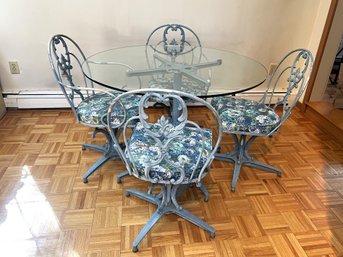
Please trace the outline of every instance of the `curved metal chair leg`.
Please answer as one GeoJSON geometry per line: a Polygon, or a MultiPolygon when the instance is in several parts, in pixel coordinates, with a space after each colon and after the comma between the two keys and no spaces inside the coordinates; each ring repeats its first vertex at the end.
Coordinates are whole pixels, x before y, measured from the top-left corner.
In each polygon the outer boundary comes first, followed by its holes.
{"type": "Polygon", "coordinates": [[[204,221],[188,211],[183,209],[182,206],[177,203],[176,197],[177,197],[180,185],[172,185],[169,184],[165,185],[161,185],[161,194],[155,195],[131,189],[126,189],[126,195],[128,196],[132,195],[136,196],[141,199],[145,200],[158,206],[157,210],[152,216],[147,223],[139,233],[133,243],[132,249],[134,252],[138,251],[138,245],[144,237],[159,219],[165,214],[173,213],[177,215],[202,228],[210,233],[211,238],[215,238],[215,229],[204,221]]]}
{"type": "Polygon", "coordinates": [[[138,250],[138,245],[144,237],[156,223],[162,216],[165,213],[161,213],[158,208],[155,212],[139,233],[137,237],[135,239],[132,246],[132,250],[133,252],[137,252],[138,250]]]}
{"type": "Polygon", "coordinates": [[[144,192],[132,189],[127,189],[125,193],[126,196],[135,196],[141,199],[149,202],[156,205],[160,205],[161,203],[161,202],[158,197],[158,196],[144,192]]]}
{"type": "Polygon", "coordinates": [[[215,229],[211,226],[199,218],[188,211],[184,209],[180,209],[175,212],[175,214],[176,214],[194,224],[202,228],[210,233],[211,238],[214,238],[215,236],[215,229]]]}
{"type": "MultiPolygon", "coordinates": [[[[106,139],[106,143],[102,146],[95,145],[91,144],[84,144],[83,143],[82,148],[89,148],[89,149],[98,151],[104,153],[104,156],[102,157],[95,163],[84,173],[83,177],[83,181],[84,183],[88,183],[88,177],[94,173],[97,169],[110,159],[118,159],[120,158],[118,154],[113,145],[113,141],[109,133],[106,129],[102,128],[96,128],[93,133],[92,137],[95,138],[98,133],[100,133],[104,135],[106,139]]],[[[117,183],[121,183],[122,178],[128,175],[129,175],[128,171],[125,171],[117,175],[117,183]]],[[[119,133],[118,136],[119,138],[119,133]]]]}
{"type": "Polygon", "coordinates": [[[281,170],[273,166],[263,163],[255,161],[250,161],[252,162],[246,162],[245,165],[248,166],[257,168],[270,172],[276,173],[277,175],[277,176],[281,177],[281,170]]]}
{"type": "Polygon", "coordinates": [[[129,175],[129,173],[127,170],[117,175],[117,183],[119,184],[123,181],[121,179],[124,177],[129,175]]]}
{"type": "Polygon", "coordinates": [[[82,150],[86,150],[87,149],[96,151],[101,152],[103,153],[107,151],[107,146],[105,145],[106,146],[101,146],[94,144],[82,144],[82,150]]]}
{"type": "Polygon", "coordinates": [[[108,156],[106,156],[106,155],[102,157],[95,163],[84,173],[83,178],[83,183],[88,183],[88,177],[91,175],[100,167],[112,157],[108,156]]]}
{"type": "Polygon", "coordinates": [[[207,202],[209,197],[209,195],[208,191],[205,186],[201,183],[200,183],[196,186],[203,192],[204,196],[204,201],[207,202]]]}
{"type": "Polygon", "coordinates": [[[240,137],[237,135],[233,135],[234,141],[234,148],[231,152],[224,154],[215,154],[215,158],[219,160],[223,160],[229,162],[234,162],[234,169],[231,187],[231,192],[235,192],[236,185],[239,177],[242,165],[258,168],[268,172],[272,172],[276,173],[280,177],[282,172],[277,168],[267,164],[255,161],[254,158],[249,155],[248,151],[249,147],[256,138],[255,136],[251,136],[248,140],[246,135],[241,135],[240,137]]]}
{"type": "Polygon", "coordinates": [[[232,177],[231,190],[233,192],[235,192],[236,185],[238,180],[238,178],[240,174],[241,164],[240,165],[237,161],[234,166],[233,179],[232,177]]]}

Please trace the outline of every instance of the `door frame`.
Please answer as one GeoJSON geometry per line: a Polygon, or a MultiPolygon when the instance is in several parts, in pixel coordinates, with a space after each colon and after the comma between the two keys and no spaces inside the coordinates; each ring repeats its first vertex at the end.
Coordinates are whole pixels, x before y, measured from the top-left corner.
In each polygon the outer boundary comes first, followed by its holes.
{"type": "Polygon", "coordinates": [[[330,4],[330,5],[327,17],[325,23],[323,31],[319,44],[316,56],[314,62],[311,76],[310,76],[307,88],[305,92],[302,105],[300,105],[300,109],[305,112],[310,100],[310,99],[314,86],[318,73],[320,64],[322,60],[323,55],[331,28],[339,0],[332,0],[330,4]]]}

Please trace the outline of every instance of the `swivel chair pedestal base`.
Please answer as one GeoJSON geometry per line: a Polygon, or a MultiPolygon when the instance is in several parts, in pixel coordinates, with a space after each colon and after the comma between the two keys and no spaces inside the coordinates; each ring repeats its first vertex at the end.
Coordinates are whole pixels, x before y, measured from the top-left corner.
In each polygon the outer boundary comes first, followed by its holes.
{"type": "Polygon", "coordinates": [[[225,154],[221,154],[219,153],[215,154],[215,159],[230,162],[234,162],[234,169],[231,188],[231,191],[234,192],[236,187],[241,168],[244,164],[246,166],[258,168],[268,172],[272,172],[277,174],[277,176],[281,177],[281,171],[277,168],[267,164],[255,161],[253,157],[248,154],[248,149],[250,145],[256,138],[256,136],[251,136],[247,141],[247,135],[240,135],[232,134],[234,141],[234,150],[225,154]]]}
{"type": "Polygon", "coordinates": [[[210,233],[211,238],[215,238],[215,229],[211,226],[199,218],[188,211],[178,204],[176,198],[178,190],[181,185],[172,185],[161,185],[161,192],[157,195],[152,194],[139,191],[131,189],[126,189],[126,196],[135,196],[141,199],[149,202],[153,204],[157,205],[157,209],[146,224],[139,233],[133,243],[132,248],[133,253],[138,251],[138,245],[144,237],[163,215],[172,213],[177,215],[202,228],[210,233]]]}
{"type": "MultiPolygon", "coordinates": [[[[106,137],[107,143],[102,146],[101,146],[94,144],[83,144],[82,146],[82,150],[84,150],[88,149],[103,153],[104,155],[97,161],[84,173],[83,178],[83,183],[88,183],[88,177],[91,175],[106,162],[111,159],[118,159],[120,158],[118,154],[113,145],[113,141],[109,133],[106,129],[102,128],[96,128],[93,133],[92,137],[95,138],[95,136],[99,133],[101,133],[106,137]]],[[[121,178],[126,176],[129,175],[128,171],[124,171],[117,176],[117,183],[121,183],[121,178]]]]}

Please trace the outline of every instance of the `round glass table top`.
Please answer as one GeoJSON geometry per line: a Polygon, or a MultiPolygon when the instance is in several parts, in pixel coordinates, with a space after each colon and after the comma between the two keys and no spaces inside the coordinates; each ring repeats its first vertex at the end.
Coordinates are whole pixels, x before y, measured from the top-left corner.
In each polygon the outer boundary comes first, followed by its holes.
{"type": "Polygon", "coordinates": [[[83,72],[87,78],[94,82],[106,87],[117,90],[126,91],[142,88],[153,87],[175,89],[196,95],[200,97],[207,97],[240,93],[256,87],[264,82],[267,76],[266,68],[260,63],[248,57],[232,52],[208,48],[194,48],[190,53],[173,56],[154,51],[152,47],[145,46],[131,46],[112,49],[97,53],[87,58],[82,65],[83,72]]]}

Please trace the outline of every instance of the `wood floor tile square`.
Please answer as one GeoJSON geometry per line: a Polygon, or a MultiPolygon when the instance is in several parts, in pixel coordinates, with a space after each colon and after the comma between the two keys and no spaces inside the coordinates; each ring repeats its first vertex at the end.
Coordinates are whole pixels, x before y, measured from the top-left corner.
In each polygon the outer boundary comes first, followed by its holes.
{"type": "Polygon", "coordinates": [[[50,183],[50,193],[53,194],[59,194],[70,193],[72,190],[73,183],[74,181],[74,177],[72,176],[53,176],[50,183]]]}
{"type": "Polygon", "coordinates": [[[284,219],[287,223],[292,232],[295,233],[305,232],[317,230],[315,226],[305,212],[306,211],[295,211],[293,212],[283,212],[282,215],[284,219]]]}
{"type": "Polygon", "coordinates": [[[311,191],[311,187],[308,184],[304,178],[300,177],[295,177],[293,178],[281,179],[281,182],[284,188],[289,192],[295,193],[296,192],[300,192],[311,191]]]}
{"type": "Polygon", "coordinates": [[[82,209],[80,210],[70,210],[66,211],[64,216],[63,223],[63,229],[75,229],[90,228],[93,222],[94,216],[94,209],[82,209]]]}
{"type": "Polygon", "coordinates": [[[286,221],[282,215],[277,213],[273,213],[271,214],[258,214],[257,217],[258,220],[265,233],[269,235],[271,234],[275,234],[290,233],[291,231],[286,221]]]}
{"type": "Polygon", "coordinates": [[[114,206],[112,207],[99,207],[95,208],[93,226],[93,228],[102,228],[119,227],[122,223],[122,209],[123,208],[114,206]]]}
{"type": "Polygon", "coordinates": [[[242,250],[245,256],[253,257],[254,256],[276,256],[276,252],[275,252],[269,239],[265,236],[266,237],[248,238],[241,240],[242,250]]]}
{"type": "Polygon", "coordinates": [[[302,206],[295,196],[292,194],[287,193],[287,194],[274,195],[272,196],[272,200],[277,210],[281,212],[294,211],[302,210],[303,208],[302,206]]]}
{"type": "Polygon", "coordinates": [[[339,206],[338,206],[331,208],[331,210],[340,221],[343,225],[343,206],[341,205],[339,206]]]}
{"type": "Polygon", "coordinates": [[[305,212],[312,222],[317,229],[318,230],[324,230],[331,229],[342,228],[343,226],[342,222],[340,222],[337,216],[330,210],[306,210],[305,212]]]}
{"type": "Polygon", "coordinates": [[[133,225],[138,225],[145,224],[149,219],[151,215],[149,209],[150,208],[146,205],[142,206],[130,206],[122,207],[122,216],[121,221],[122,226],[133,225]]]}
{"type": "Polygon", "coordinates": [[[333,229],[322,231],[322,233],[326,239],[330,244],[333,248],[334,251],[337,256],[343,256],[343,229],[341,228],[339,229],[333,229]]]}
{"type": "Polygon", "coordinates": [[[263,182],[264,185],[269,194],[269,195],[273,195],[284,194],[287,192],[285,188],[283,187],[280,179],[264,179],[263,182]]]}
{"type": "Polygon", "coordinates": [[[121,207],[122,205],[123,192],[119,189],[114,189],[116,190],[101,191],[97,191],[96,202],[96,207],[116,206],[121,207]]]}
{"type": "Polygon", "coordinates": [[[288,234],[278,234],[270,235],[269,238],[275,251],[277,254],[277,256],[285,257],[294,256],[303,257],[307,257],[306,253],[297,239],[294,234],[290,233],[286,233],[288,234]]]}
{"type": "MultiPolygon", "coordinates": [[[[126,225],[121,227],[121,250],[126,252],[126,254],[129,254],[125,251],[128,251],[132,253],[132,244],[135,239],[145,224],[143,225],[126,225]]],[[[151,235],[149,232],[142,240],[139,245],[139,252],[141,255],[141,252],[146,254],[146,251],[150,252],[149,251],[149,247],[151,253],[151,248],[152,244],[151,239],[151,235]]]]}
{"type": "Polygon", "coordinates": [[[55,164],[54,161],[57,160],[58,156],[55,156],[56,159],[52,158],[50,160],[47,158],[44,159],[37,162],[37,160],[40,156],[38,154],[26,153],[19,153],[12,159],[11,166],[22,166],[27,165],[25,166],[40,165],[46,165],[55,164]]]}
{"type": "Polygon", "coordinates": [[[88,229],[81,228],[79,229],[65,230],[61,233],[54,254],[51,256],[72,256],[76,254],[80,255],[81,256],[88,252],[88,243],[90,236],[90,230],[88,229]]]}
{"type": "MultiPolygon", "coordinates": [[[[21,152],[23,152],[24,146],[22,143],[12,143],[8,144],[9,143],[5,144],[0,144],[0,155],[15,154],[16,154],[20,151],[21,152]]],[[[27,146],[27,144],[24,145],[27,146]]]]}
{"type": "Polygon", "coordinates": [[[152,256],[156,256],[167,257],[171,256],[180,257],[184,257],[182,245],[176,245],[172,244],[172,245],[159,246],[155,247],[153,245],[152,250],[152,256]]]}
{"type": "MultiPolygon", "coordinates": [[[[172,245],[181,245],[182,240],[181,238],[179,226],[179,222],[175,221],[171,222],[159,222],[155,225],[151,231],[151,235],[152,245],[153,248],[161,246],[172,245]]],[[[192,224],[191,225],[195,227],[197,227],[192,224]]]]}
{"type": "Polygon", "coordinates": [[[214,250],[214,248],[212,242],[208,242],[206,243],[200,243],[184,244],[183,247],[183,252],[185,257],[195,257],[199,256],[202,257],[206,256],[211,257],[213,256],[214,257],[216,256],[214,250]]]}
{"type": "Polygon", "coordinates": [[[248,199],[252,209],[253,209],[254,213],[259,214],[263,214],[274,213],[276,212],[276,208],[273,201],[272,202],[272,197],[268,195],[257,195],[255,196],[249,196],[248,199]]]}
{"type": "Polygon", "coordinates": [[[249,200],[245,198],[236,198],[229,200],[225,201],[225,206],[222,207],[224,210],[226,206],[226,209],[227,213],[231,216],[251,215],[256,213],[253,208],[249,200]]]}
{"type": "MultiPolygon", "coordinates": [[[[205,221],[213,227],[214,227],[216,232],[215,231],[216,236],[215,239],[220,241],[227,240],[237,239],[239,237],[235,226],[231,220],[224,221],[207,220],[205,221]]],[[[208,232],[207,234],[207,239],[208,237],[208,232]]]]}
{"type": "Polygon", "coordinates": [[[109,228],[92,228],[92,230],[90,234],[90,238],[88,247],[88,251],[99,251],[103,250],[112,251],[120,251],[121,247],[121,228],[119,227],[113,227],[109,228]]]}
{"type": "Polygon", "coordinates": [[[258,237],[265,236],[266,234],[259,221],[255,215],[247,215],[243,216],[236,216],[232,217],[232,220],[237,232],[239,236],[239,238],[258,237]]]}
{"type": "Polygon", "coordinates": [[[72,210],[75,209],[90,209],[95,208],[95,202],[97,194],[97,191],[95,190],[76,190],[78,191],[73,191],[71,194],[71,198],[69,203],[69,207],[68,208],[72,210]]]}
{"type": "Polygon", "coordinates": [[[327,207],[333,207],[339,205],[343,206],[343,195],[341,195],[336,192],[332,191],[333,192],[328,191],[324,192],[324,191],[320,192],[317,192],[316,194],[317,196],[323,204],[327,207]]]}
{"type": "Polygon", "coordinates": [[[316,209],[324,209],[324,206],[317,196],[314,192],[299,192],[301,193],[296,193],[294,194],[295,196],[303,207],[307,210],[311,209],[315,210],[316,209]]]}
{"type": "MultiPolygon", "coordinates": [[[[40,154],[32,157],[33,158],[34,158],[32,165],[54,165],[58,164],[58,163],[60,156],[59,154],[40,154]]],[[[28,164],[27,160],[24,160],[24,163],[28,164]]]]}
{"type": "Polygon", "coordinates": [[[333,255],[334,251],[331,247],[329,241],[327,241],[325,237],[319,232],[318,231],[314,231],[310,233],[305,233],[295,234],[296,238],[309,257],[316,256],[326,256],[333,255]]]}

